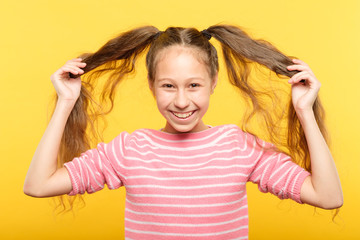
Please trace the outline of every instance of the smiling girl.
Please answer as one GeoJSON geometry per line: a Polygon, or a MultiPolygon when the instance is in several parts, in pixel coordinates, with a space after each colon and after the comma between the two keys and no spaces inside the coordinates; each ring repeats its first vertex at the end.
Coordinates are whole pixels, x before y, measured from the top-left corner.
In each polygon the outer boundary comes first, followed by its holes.
{"type": "Polygon", "coordinates": [[[290,198],[299,203],[304,203],[327,209],[339,208],[343,203],[341,186],[335,165],[323,135],[322,110],[317,95],[321,85],[307,64],[297,59],[291,59],[266,42],[252,39],[238,27],[226,25],[216,25],[200,32],[193,28],[169,27],[164,33],[151,26],[138,28],[124,33],[111,40],[96,52],[69,61],[52,75],[51,79],[58,96],[55,111],[34,155],[24,185],[24,193],[36,197],[47,197],[65,194],[72,195],[95,192],[102,189],[105,183],[111,190],[124,186],[126,190],[125,237],[130,239],[248,239],[248,215],[246,185],[248,181],[257,183],[261,192],[270,192],[282,199],[290,198]],[[269,128],[263,130],[276,135],[275,122],[266,117],[269,113],[259,101],[260,94],[248,81],[248,63],[255,62],[264,65],[276,73],[290,77],[292,96],[289,114],[287,154],[272,144],[264,141],[234,125],[209,126],[202,121],[209,105],[209,99],[217,84],[219,67],[217,52],[209,40],[212,36],[221,43],[229,78],[232,84],[251,100],[254,114],[262,111],[269,128]],[[166,125],[160,130],[140,129],[131,133],[123,132],[110,142],[98,144],[96,148],[88,150],[89,142],[85,131],[93,123],[91,108],[91,86],[100,75],[109,72],[113,73],[105,84],[101,97],[113,101],[116,88],[121,78],[134,71],[137,56],[148,49],[146,63],[148,71],[148,82],[160,112],[166,120],[166,125]],[[60,160],[58,168],[57,156],[60,160]],[[81,74],[85,79],[82,83],[81,74]]]}

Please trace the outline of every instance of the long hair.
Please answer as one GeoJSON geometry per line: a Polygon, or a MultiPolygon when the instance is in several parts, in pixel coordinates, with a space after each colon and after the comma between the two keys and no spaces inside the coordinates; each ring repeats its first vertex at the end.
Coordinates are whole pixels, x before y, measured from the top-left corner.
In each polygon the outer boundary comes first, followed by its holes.
{"type": "MultiPolygon", "coordinates": [[[[193,28],[169,27],[163,32],[152,26],[141,27],[123,33],[108,42],[95,53],[82,54],[83,62],[87,63],[82,78],[82,87],[80,95],[68,119],[62,139],[58,160],[59,167],[76,157],[91,146],[92,139],[97,133],[97,128],[94,123],[97,118],[110,112],[113,108],[117,87],[123,78],[135,72],[135,64],[139,56],[147,51],[146,62],[150,84],[154,81],[156,73],[156,66],[160,53],[165,49],[171,46],[178,45],[198,50],[202,53],[200,56],[207,67],[212,80],[219,69],[218,55],[216,49],[209,40],[210,35],[220,42],[224,61],[230,83],[237,88],[245,99],[251,104],[243,118],[242,129],[247,132],[252,132],[248,126],[252,119],[261,119],[265,125],[265,131],[278,150],[285,152],[291,156],[292,160],[310,172],[311,166],[309,152],[304,133],[291,101],[291,96],[288,100],[288,110],[276,116],[262,99],[270,96],[271,101],[275,101],[277,97],[271,98],[271,91],[261,91],[254,86],[249,79],[251,69],[253,64],[258,64],[267,68],[274,72],[279,76],[292,77],[298,71],[288,71],[286,66],[293,65],[291,57],[285,55],[268,42],[261,40],[255,40],[238,27],[229,25],[215,25],[208,28],[205,33],[193,28]],[[284,130],[278,126],[279,122],[284,116],[288,119],[285,129],[286,140],[280,137],[284,130]],[[100,79],[104,81],[100,96],[94,96],[97,83],[100,79]],[[106,74],[107,78],[99,78],[106,74]],[[110,106],[103,110],[102,106],[110,106]]],[[[327,141],[327,135],[324,123],[324,110],[318,97],[313,106],[315,117],[323,136],[327,141]]],[[[73,207],[71,198],[69,207],[73,207]]],[[[61,200],[62,206],[65,206],[62,198],[61,200]]],[[[271,103],[276,106],[276,101],[271,103]]]]}

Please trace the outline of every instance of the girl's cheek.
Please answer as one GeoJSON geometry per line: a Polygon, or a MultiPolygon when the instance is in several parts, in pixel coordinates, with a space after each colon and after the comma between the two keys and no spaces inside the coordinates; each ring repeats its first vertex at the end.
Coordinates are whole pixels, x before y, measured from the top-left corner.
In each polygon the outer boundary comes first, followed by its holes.
{"type": "Polygon", "coordinates": [[[166,105],[167,103],[172,101],[174,93],[164,91],[161,91],[157,92],[156,96],[156,100],[162,105],[166,105]]]}
{"type": "Polygon", "coordinates": [[[168,91],[160,90],[157,92],[157,96],[160,98],[165,99],[171,97],[172,93],[168,91]]]}

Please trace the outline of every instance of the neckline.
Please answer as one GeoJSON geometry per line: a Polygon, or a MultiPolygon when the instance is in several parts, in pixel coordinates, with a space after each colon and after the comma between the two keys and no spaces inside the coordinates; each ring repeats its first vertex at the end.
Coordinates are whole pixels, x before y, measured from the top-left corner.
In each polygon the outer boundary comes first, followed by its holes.
{"type": "Polygon", "coordinates": [[[176,133],[172,133],[164,132],[160,130],[154,129],[145,129],[151,132],[152,134],[161,138],[172,140],[189,139],[194,139],[204,137],[216,131],[221,127],[225,125],[214,126],[208,125],[206,125],[210,128],[200,131],[196,132],[176,133]]]}

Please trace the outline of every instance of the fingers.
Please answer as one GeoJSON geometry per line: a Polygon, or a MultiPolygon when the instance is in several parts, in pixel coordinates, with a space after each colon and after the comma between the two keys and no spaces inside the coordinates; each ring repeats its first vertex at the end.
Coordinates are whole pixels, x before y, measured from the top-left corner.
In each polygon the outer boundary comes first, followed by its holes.
{"type": "Polygon", "coordinates": [[[291,71],[294,70],[303,71],[307,70],[311,72],[311,70],[309,66],[309,65],[302,61],[298,59],[292,59],[292,61],[294,64],[295,65],[290,65],[286,68],[291,71]]]}
{"type": "Polygon", "coordinates": [[[62,68],[62,69],[68,71],[66,72],[71,72],[71,73],[76,75],[84,73],[84,72],[80,67],[72,65],[64,65],[62,68]]]}
{"type": "Polygon", "coordinates": [[[75,74],[81,74],[85,72],[81,69],[84,68],[86,65],[86,63],[82,62],[82,59],[80,58],[76,58],[78,59],[74,59],[67,61],[67,63],[63,66],[66,67],[67,67],[73,70],[72,73],[75,74]]]}
{"type": "Polygon", "coordinates": [[[304,85],[305,81],[305,80],[309,80],[312,77],[316,78],[315,77],[312,71],[308,65],[304,62],[298,59],[292,59],[292,62],[295,64],[293,65],[286,66],[289,71],[293,71],[296,70],[300,72],[296,74],[290,78],[288,82],[292,84],[295,83],[302,82],[304,85]]]}
{"type": "Polygon", "coordinates": [[[301,71],[309,70],[311,69],[307,66],[301,65],[291,65],[287,66],[287,69],[290,71],[296,70],[301,71]]]}
{"type": "Polygon", "coordinates": [[[63,81],[70,80],[70,75],[74,75],[75,76],[83,74],[84,72],[83,68],[86,66],[86,63],[82,62],[82,59],[80,58],[75,58],[77,59],[73,59],[69,60],[61,67],[51,76],[51,80],[54,82],[55,81],[63,81]]]}
{"type": "Polygon", "coordinates": [[[310,78],[312,76],[307,72],[301,72],[296,74],[290,79],[289,79],[288,83],[294,84],[295,83],[301,82],[301,80],[304,85],[305,83],[306,82],[302,80],[306,80],[310,78]]]}
{"type": "Polygon", "coordinates": [[[289,70],[295,70],[299,71],[299,72],[292,76],[288,81],[288,83],[293,85],[296,84],[300,84],[304,86],[306,86],[310,89],[314,89],[317,90],[320,88],[321,84],[317,79],[316,77],[308,65],[304,62],[298,59],[293,59],[294,65],[291,65],[286,68],[289,70]]]}
{"type": "Polygon", "coordinates": [[[66,73],[70,73],[74,75],[76,75],[83,74],[84,72],[83,68],[86,66],[86,63],[80,61],[82,61],[81,57],[76,59],[72,59],[66,62],[59,70],[60,70],[60,74],[66,73]]]}
{"type": "Polygon", "coordinates": [[[303,61],[299,59],[292,59],[292,63],[293,62],[296,64],[305,65],[303,66],[308,66],[309,68],[308,64],[307,64],[303,61]]]}
{"type": "Polygon", "coordinates": [[[76,59],[71,59],[66,62],[81,62],[82,60],[82,58],[74,58],[76,59]]]}

